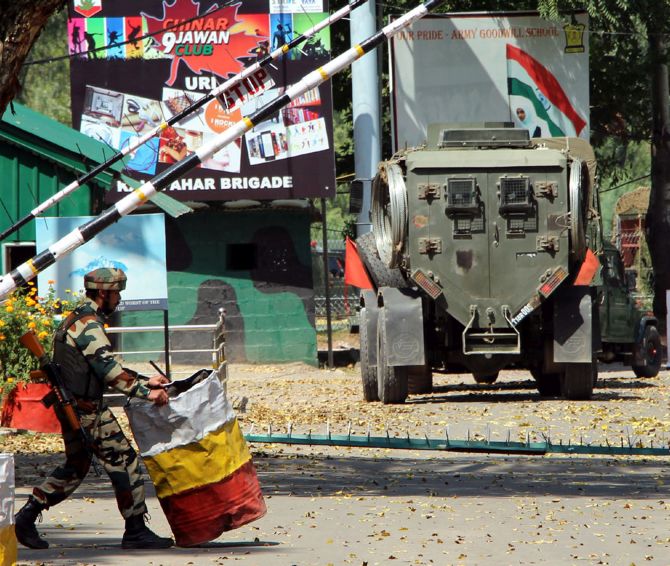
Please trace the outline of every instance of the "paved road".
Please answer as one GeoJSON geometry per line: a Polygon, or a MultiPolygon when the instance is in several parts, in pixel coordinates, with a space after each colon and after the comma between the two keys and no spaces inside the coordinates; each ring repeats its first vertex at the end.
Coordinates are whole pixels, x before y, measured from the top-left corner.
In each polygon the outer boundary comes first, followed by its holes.
{"type": "MultiPolygon", "coordinates": [[[[536,457],[253,445],[254,457],[268,506],[268,515],[255,523],[226,534],[204,548],[129,552],[120,550],[122,524],[107,482],[90,476],[77,496],[48,511],[40,528],[53,545],[48,551],[20,550],[20,563],[59,564],[203,564],[295,565],[453,564],[476,565],[557,564],[666,565],[670,563],[670,471],[667,458],[536,457]]],[[[316,429],[327,419],[333,428],[343,426],[345,414],[359,430],[371,423],[372,428],[406,426],[413,436],[423,434],[420,422],[432,434],[447,423],[472,430],[491,429],[494,437],[512,424],[516,436],[551,424],[552,435],[564,437],[589,433],[614,440],[625,428],[647,442],[670,436],[668,405],[670,379],[665,371],[657,380],[638,380],[626,371],[604,373],[603,385],[592,402],[582,404],[539,399],[524,375],[505,373],[498,384],[484,387],[471,384],[467,378],[438,378],[434,394],[414,397],[404,408],[362,404],[358,398],[358,375],[352,370],[327,371],[288,366],[276,368],[231,368],[230,394],[249,396],[248,410],[239,417],[246,429],[252,423],[262,428],[264,418],[290,417],[295,426],[316,429]]],[[[39,454],[18,455],[18,503],[22,502],[39,472],[58,456],[39,454]]],[[[150,490],[151,525],[162,535],[170,532],[157,501],[150,490]]]]}

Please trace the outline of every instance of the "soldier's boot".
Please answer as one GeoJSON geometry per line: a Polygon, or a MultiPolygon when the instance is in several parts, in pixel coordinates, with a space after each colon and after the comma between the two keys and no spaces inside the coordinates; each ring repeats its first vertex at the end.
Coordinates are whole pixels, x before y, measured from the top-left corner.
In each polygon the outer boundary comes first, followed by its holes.
{"type": "Polygon", "coordinates": [[[41,519],[41,512],[48,507],[41,504],[31,495],[27,502],[19,511],[15,517],[15,531],[17,539],[23,546],[34,549],[46,549],[50,546],[45,539],[41,538],[36,528],[35,523],[38,517],[41,519]]]}
{"type": "Polygon", "coordinates": [[[125,520],[125,530],[122,541],[122,549],[159,549],[170,548],[175,544],[171,537],[160,537],[157,535],[146,526],[143,515],[135,515],[125,520]]]}

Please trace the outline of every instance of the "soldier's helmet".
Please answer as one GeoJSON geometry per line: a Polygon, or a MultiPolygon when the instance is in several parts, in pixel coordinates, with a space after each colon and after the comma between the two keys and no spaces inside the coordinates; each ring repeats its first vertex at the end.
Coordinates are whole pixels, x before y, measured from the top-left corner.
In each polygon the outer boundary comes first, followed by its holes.
{"type": "Polygon", "coordinates": [[[123,270],[116,268],[98,268],[86,274],[84,278],[84,283],[85,289],[114,290],[121,291],[125,289],[126,285],[127,277],[123,270]]]}

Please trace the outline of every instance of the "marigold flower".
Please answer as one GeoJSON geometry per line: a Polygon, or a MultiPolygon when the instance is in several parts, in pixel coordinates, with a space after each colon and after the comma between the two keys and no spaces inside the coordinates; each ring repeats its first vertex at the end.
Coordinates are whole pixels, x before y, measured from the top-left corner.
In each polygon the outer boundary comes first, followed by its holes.
{"type": "Polygon", "coordinates": [[[49,333],[45,331],[42,331],[38,333],[38,337],[40,340],[44,340],[49,334],[49,333]]]}
{"type": "Polygon", "coordinates": [[[55,283],[55,281],[50,279],[50,280],[47,281],[47,284],[50,285],[54,285],[55,283]]]}
{"type": "Polygon", "coordinates": [[[14,307],[10,304],[8,304],[5,308],[6,312],[8,312],[10,313],[14,311],[14,307]]]}
{"type": "Polygon", "coordinates": [[[33,321],[32,321],[28,324],[28,328],[31,329],[35,329],[36,327],[36,323],[33,321]]]}
{"type": "Polygon", "coordinates": [[[0,341],[5,340],[5,338],[6,338],[4,334],[0,333],[0,341]]]}
{"type": "MultiPolygon", "coordinates": [[[[6,380],[7,383],[12,383],[14,382],[14,378],[12,377],[7,377],[6,380]]],[[[4,339],[4,336],[3,337],[4,339]]]]}

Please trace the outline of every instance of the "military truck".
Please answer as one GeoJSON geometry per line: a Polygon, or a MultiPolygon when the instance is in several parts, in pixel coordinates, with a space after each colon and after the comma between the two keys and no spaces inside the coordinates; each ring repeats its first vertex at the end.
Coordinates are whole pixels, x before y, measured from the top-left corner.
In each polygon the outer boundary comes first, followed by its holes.
{"type": "Polygon", "coordinates": [[[377,289],[361,293],[360,348],[363,395],[368,402],[403,403],[410,392],[430,391],[433,371],[452,373],[470,372],[477,383],[493,383],[503,368],[526,369],[533,375],[540,395],[579,400],[590,399],[597,379],[598,361],[628,363],[638,376],[655,377],[661,365],[661,345],[655,317],[638,309],[626,285],[622,263],[615,246],[603,244],[593,150],[585,140],[574,138],[530,139],[528,131],[505,124],[488,124],[484,127],[452,127],[437,124],[429,127],[426,146],[401,152],[381,164],[372,185],[372,232],[357,238],[358,251],[377,289]]]}

